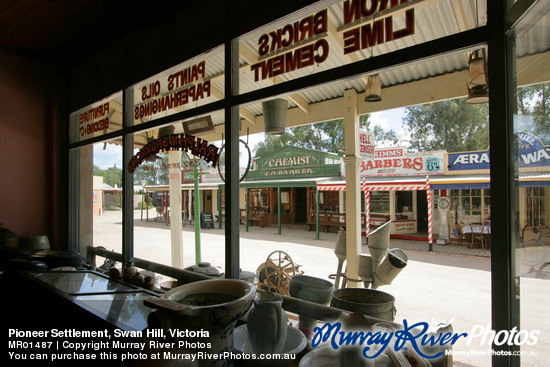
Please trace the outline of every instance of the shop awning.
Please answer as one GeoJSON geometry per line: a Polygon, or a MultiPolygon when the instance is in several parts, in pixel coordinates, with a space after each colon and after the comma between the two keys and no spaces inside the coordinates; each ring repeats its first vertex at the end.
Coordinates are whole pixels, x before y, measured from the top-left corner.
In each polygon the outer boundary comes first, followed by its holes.
{"type": "MultiPolygon", "coordinates": [[[[365,178],[361,180],[361,189],[364,193],[365,197],[366,229],[367,236],[370,231],[370,191],[416,191],[423,190],[427,191],[428,225],[428,240],[431,246],[433,239],[432,203],[430,178],[426,176],[422,178],[417,177],[405,179],[403,177],[385,178],[365,178]]],[[[344,178],[340,180],[334,180],[326,182],[319,182],[317,186],[319,191],[342,191],[346,189],[346,182],[344,178]]]]}
{"type": "Polygon", "coordinates": [[[444,190],[467,189],[490,189],[490,179],[489,175],[482,175],[484,176],[476,175],[458,175],[456,176],[452,176],[433,178],[431,183],[431,188],[434,190],[444,190]]]}
{"type": "MultiPolygon", "coordinates": [[[[434,190],[470,189],[490,189],[490,175],[458,175],[456,176],[452,176],[432,178],[431,187],[434,190]]],[[[519,183],[521,187],[546,187],[550,186],[550,173],[520,173],[519,183]]]]}
{"type": "MultiPolygon", "coordinates": [[[[490,189],[490,176],[487,174],[483,175],[430,176],[430,189],[435,190],[466,189],[490,189]]],[[[409,191],[426,190],[426,183],[425,178],[384,177],[386,178],[371,178],[363,179],[361,185],[363,191],[367,190],[372,191],[389,191],[398,190],[409,191]]],[[[550,187],[550,172],[543,172],[539,173],[533,172],[528,173],[520,173],[520,187],[550,187]]],[[[317,187],[322,191],[338,191],[346,189],[345,179],[333,180],[318,182],[317,187]]]]}
{"type": "MultiPolygon", "coordinates": [[[[403,179],[403,177],[394,177],[396,178],[374,179],[363,179],[361,182],[361,187],[362,191],[391,191],[395,190],[400,191],[409,191],[426,190],[427,187],[426,178],[424,177],[420,179],[403,179]]],[[[346,183],[345,178],[341,180],[334,180],[317,183],[317,186],[320,191],[346,191],[346,183]]]]}

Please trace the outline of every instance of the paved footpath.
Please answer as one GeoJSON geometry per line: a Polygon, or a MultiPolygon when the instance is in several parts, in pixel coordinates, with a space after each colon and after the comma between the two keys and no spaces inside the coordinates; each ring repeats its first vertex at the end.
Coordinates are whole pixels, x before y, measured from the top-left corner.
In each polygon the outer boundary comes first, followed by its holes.
{"type": "MultiPolygon", "coordinates": [[[[474,325],[491,325],[491,284],[490,261],[488,257],[471,256],[427,251],[426,242],[393,239],[390,246],[402,248],[408,254],[409,262],[392,284],[379,289],[394,296],[397,310],[396,323],[406,319],[410,322],[427,322],[433,324],[446,320],[451,321],[455,332],[470,332],[474,325]]],[[[333,251],[337,233],[321,233],[319,240],[315,239],[315,233],[296,227],[284,227],[281,235],[277,234],[277,228],[250,227],[249,233],[241,225],[240,262],[242,270],[255,272],[271,252],[279,250],[286,251],[305,274],[325,279],[336,272],[337,259],[333,251]]],[[[522,350],[539,352],[537,357],[524,357],[522,366],[547,366],[550,362],[550,314],[547,309],[550,302],[550,280],[520,277],[522,330],[540,330],[536,346],[525,346],[522,350]]],[[[135,243],[135,257],[170,265],[170,229],[165,223],[139,221],[140,213],[136,210],[134,235],[135,243]]],[[[120,213],[107,212],[102,217],[94,217],[94,245],[121,252],[121,226],[120,213]]],[[[202,229],[201,234],[201,260],[209,262],[224,271],[224,229],[202,229]]],[[[184,266],[194,265],[195,261],[194,225],[186,225],[183,229],[184,266]]],[[[490,356],[485,355],[455,357],[455,366],[490,366],[490,356]]],[[[489,348],[486,341],[482,346],[480,336],[468,345],[464,342],[455,343],[454,350],[465,351],[473,350],[478,354],[485,353],[489,348]]],[[[368,246],[362,246],[363,253],[368,253],[368,246]]]]}

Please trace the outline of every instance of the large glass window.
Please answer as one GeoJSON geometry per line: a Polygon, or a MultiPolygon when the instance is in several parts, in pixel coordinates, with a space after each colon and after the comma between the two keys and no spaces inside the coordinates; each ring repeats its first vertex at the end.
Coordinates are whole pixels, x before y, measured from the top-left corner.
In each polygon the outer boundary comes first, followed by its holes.
{"type": "MultiPolygon", "coordinates": [[[[447,68],[449,60],[460,60],[460,66],[446,74],[424,79],[418,84],[408,83],[382,87],[381,103],[366,101],[366,82],[361,77],[303,90],[299,94],[307,104],[295,109],[290,101],[296,97],[291,94],[276,97],[289,100],[285,121],[286,134],[279,136],[266,136],[266,141],[250,147],[253,152],[259,152],[255,169],[261,170],[263,157],[268,157],[272,166],[269,175],[254,171],[252,177],[261,177],[260,188],[252,188],[253,180],[245,180],[243,184],[251,187],[248,194],[249,220],[248,232],[241,232],[240,262],[243,269],[257,269],[259,286],[285,293],[290,276],[302,272],[307,275],[327,279],[337,270],[338,259],[334,254],[337,232],[343,229],[349,231],[351,211],[358,210],[357,216],[362,216],[368,201],[370,230],[392,219],[389,248],[399,247],[409,255],[409,264],[393,282],[379,289],[396,297],[397,311],[395,321],[451,322],[455,332],[469,332],[476,325],[490,325],[491,301],[491,280],[489,251],[485,247],[482,252],[466,243],[437,246],[434,242],[454,225],[456,211],[461,224],[487,223],[489,219],[490,190],[472,185],[472,175],[488,175],[488,166],[473,168],[453,178],[457,183],[440,187],[455,204],[438,210],[437,225],[430,218],[428,208],[435,209],[433,190],[426,194],[426,175],[434,180],[445,177],[449,170],[444,164],[448,153],[488,150],[488,119],[487,104],[466,103],[469,53],[461,52],[428,60],[440,68],[447,68]],[[356,205],[350,206],[348,199],[351,194],[349,150],[344,140],[350,124],[356,122],[376,135],[375,157],[362,159],[358,165],[358,178],[371,188],[369,200],[361,190],[356,205]],[[312,167],[308,177],[288,178],[289,171],[296,173],[296,164],[301,165],[299,173],[307,166],[306,150],[341,153],[342,171],[331,177],[314,177],[312,167]],[[307,227],[296,222],[287,224],[282,220],[286,192],[291,202],[300,198],[298,187],[307,184],[307,227]],[[429,250],[428,227],[433,229],[433,257],[423,257],[429,250]],[[269,217],[262,222],[256,211],[264,204],[269,217]],[[425,302],[426,284],[437,301],[425,302]],[[347,112],[354,109],[346,103],[357,104],[353,118],[347,112]],[[319,240],[312,242],[318,225],[320,230],[319,240]],[[282,223],[278,222],[277,211],[280,202],[282,223]],[[327,97],[328,91],[336,97],[327,97]]],[[[490,366],[490,353],[482,353],[488,346],[480,346],[478,355],[462,353],[471,350],[473,346],[458,342],[452,347],[458,352],[454,358],[455,362],[478,366],[490,366]]],[[[249,103],[246,108],[259,114],[254,125],[245,120],[242,125],[255,132],[261,131],[267,122],[260,103],[249,103]]],[[[395,73],[411,76],[415,66],[380,71],[381,80],[395,73]]],[[[359,250],[363,255],[369,255],[362,239],[359,250]]],[[[365,233],[365,223],[362,217],[359,232],[365,233]]],[[[482,187],[488,187],[489,183],[486,177],[482,187]]]]}
{"type": "Polygon", "coordinates": [[[453,224],[482,224],[490,222],[490,190],[486,189],[459,189],[450,191],[451,203],[451,210],[450,217],[453,224]]]}
{"type": "Polygon", "coordinates": [[[523,18],[514,30],[513,39],[515,46],[516,76],[515,97],[516,107],[514,118],[514,131],[518,146],[513,157],[516,161],[516,175],[519,176],[518,200],[513,209],[519,212],[519,216],[516,230],[519,235],[518,247],[515,252],[515,284],[517,288],[516,300],[519,300],[519,329],[526,333],[537,334],[532,342],[519,342],[522,366],[546,365],[550,359],[548,336],[550,332],[549,323],[541,322],[547,313],[541,306],[549,302],[550,290],[550,231],[548,227],[548,177],[550,170],[550,157],[548,153],[550,118],[549,110],[550,100],[550,86],[548,78],[548,51],[550,47],[548,27],[550,23],[550,14],[547,7],[542,9],[539,4],[523,18]]]}
{"type": "MultiPolygon", "coordinates": [[[[116,251],[122,243],[119,206],[117,169],[130,170],[133,202],[123,204],[122,210],[133,210],[133,256],[182,268],[205,260],[222,271],[227,258],[239,253],[240,269],[257,275],[259,287],[287,293],[290,276],[300,273],[331,280],[339,262],[334,251],[338,230],[365,235],[364,225],[378,225],[393,219],[389,248],[399,247],[409,255],[408,265],[393,282],[380,289],[396,297],[396,321],[449,322],[458,334],[491,324],[491,312],[500,306],[491,303],[491,205],[509,193],[490,182],[488,104],[470,104],[486,100],[486,50],[479,32],[468,32],[474,46],[430,57],[387,66],[375,64],[387,54],[485,25],[486,1],[323,1],[238,39],[240,96],[225,100],[226,113],[218,111],[188,118],[196,107],[207,111],[211,102],[225,98],[224,58],[229,56],[221,48],[194,58],[128,88],[126,125],[117,136],[116,120],[123,99],[119,93],[71,115],[71,142],[79,156],[79,213],[80,246],[102,246],[116,251]],[[163,137],[184,134],[198,144],[214,142],[218,150],[224,143],[225,124],[238,124],[240,136],[262,134],[260,139],[248,144],[256,161],[252,170],[261,171],[260,158],[270,167],[242,181],[239,190],[240,238],[233,254],[225,254],[223,223],[227,222],[223,170],[214,170],[189,149],[164,149],[163,137]],[[360,157],[350,136],[359,135],[358,126],[375,134],[374,157],[360,157]],[[121,141],[133,141],[134,160],[123,163],[120,157],[101,160],[112,147],[122,155],[121,141]],[[371,58],[376,66],[376,75],[357,75],[353,68],[341,66],[371,58]],[[448,244],[450,227],[471,231],[465,242],[448,244]],[[482,224],[480,238],[488,239],[489,247],[473,248],[473,224],[482,224]],[[85,147],[80,142],[89,138],[96,142],[107,131],[118,138],[85,147]],[[237,121],[225,121],[236,100],[243,100],[237,121]],[[437,197],[428,186],[429,179],[448,178],[437,181],[437,197]],[[353,218],[367,212],[360,228],[354,228],[353,218]],[[333,80],[326,82],[327,70],[340,67],[333,80]],[[280,136],[263,135],[270,127],[286,133],[280,136]],[[291,83],[270,89],[272,85],[302,78],[305,84],[291,83]],[[281,107],[271,114],[269,105],[275,99],[281,107]],[[115,114],[105,126],[106,113],[115,114]],[[437,209],[435,225],[431,215],[437,209]],[[284,89],[293,84],[297,90],[284,89]]],[[[513,256],[518,294],[521,305],[521,329],[537,338],[535,343],[521,343],[524,365],[543,365],[549,357],[548,327],[543,323],[547,301],[549,214],[548,125],[548,16],[538,13],[535,23],[517,33],[517,112],[515,119],[518,198],[512,209],[521,239],[513,256]]],[[[465,340],[454,345],[454,364],[491,366],[491,340],[473,339],[475,346],[465,340]]],[[[492,255],[508,252],[512,244],[503,242],[492,249],[492,255]]],[[[358,255],[371,255],[359,240],[356,247],[358,255]]]]}
{"type": "Polygon", "coordinates": [[[79,231],[78,235],[80,252],[85,255],[87,246],[103,247],[108,250],[120,253],[122,249],[122,199],[123,191],[122,178],[124,168],[122,162],[122,148],[119,141],[111,140],[76,149],[72,152],[78,156],[79,171],[78,180],[78,197],[79,205],[78,209],[79,231]]]}
{"type": "Polygon", "coordinates": [[[132,176],[136,194],[134,209],[134,253],[136,257],[179,268],[186,268],[202,262],[208,262],[219,270],[220,274],[224,272],[224,233],[215,225],[220,215],[218,201],[218,187],[223,183],[217,171],[221,144],[210,140],[215,130],[186,135],[185,128],[200,119],[209,118],[218,126],[221,113],[214,113],[210,115],[177,122],[173,124],[134,134],[134,151],[132,176]]]}

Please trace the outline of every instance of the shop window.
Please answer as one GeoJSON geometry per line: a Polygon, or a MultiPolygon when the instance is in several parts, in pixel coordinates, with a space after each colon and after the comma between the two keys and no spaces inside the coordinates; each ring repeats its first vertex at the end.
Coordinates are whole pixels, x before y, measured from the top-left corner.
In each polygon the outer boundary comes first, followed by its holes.
{"type": "MultiPolygon", "coordinates": [[[[71,150],[71,156],[77,158],[79,170],[78,181],[78,199],[79,205],[78,209],[79,233],[77,234],[80,252],[85,255],[87,246],[101,247],[121,253],[122,249],[122,199],[123,192],[122,179],[123,174],[122,155],[122,148],[119,141],[115,140],[108,141],[71,150]]],[[[97,266],[102,265],[100,259],[97,266]]]]}
{"type": "Polygon", "coordinates": [[[291,191],[288,189],[282,189],[280,195],[281,193],[281,212],[285,214],[287,214],[291,212],[291,201],[290,199],[291,195],[291,191]]]}
{"type": "MultiPolygon", "coordinates": [[[[215,170],[205,153],[209,153],[209,147],[220,152],[220,142],[212,142],[206,134],[189,135],[185,133],[184,120],[173,124],[133,134],[134,154],[129,165],[136,194],[134,209],[134,256],[174,267],[184,268],[202,261],[209,262],[223,272],[224,262],[222,256],[212,256],[211,246],[223,241],[223,232],[207,241],[202,240],[206,235],[205,230],[216,228],[219,212],[217,186],[223,183],[219,176],[214,177],[215,170]],[[207,182],[203,182],[203,176],[208,176],[207,182]],[[195,180],[199,188],[195,192],[195,180]],[[199,153],[198,147],[205,145],[199,153]],[[153,243],[155,250],[151,251],[153,243]]],[[[213,119],[217,120],[216,113],[212,113],[213,119]]]]}
{"type": "Polygon", "coordinates": [[[339,212],[339,205],[340,201],[338,192],[326,191],[328,192],[321,192],[320,196],[319,211],[330,212],[336,213],[339,212]]]}
{"type": "Polygon", "coordinates": [[[489,190],[481,189],[462,189],[458,190],[450,190],[451,198],[451,219],[453,224],[463,224],[467,225],[472,224],[482,224],[486,222],[490,215],[490,203],[489,190]],[[483,195],[485,190],[485,196],[483,195]],[[483,206],[482,203],[486,203],[483,206]]]}
{"type": "Polygon", "coordinates": [[[372,191],[370,200],[371,208],[371,213],[387,214],[391,213],[390,212],[390,195],[389,191],[372,191]]]}
{"type": "Polygon", "coordinates": [[[249,206],[251,210],[256,211],[261,211],[267,213],[270,211],[270,203],[271,189],[251,189],[249,192],[249,206]]]}
{"type": "Polygon", "coordinates": [[[527,219],[527,226],[547,226],[547,220],[546,202],[547,202],[546,188],[542,187],[526,187],[527,194],[526,209],[527,219]]]}
{"type": "Polygon", "coordinates": [[[410,216],[412,216],[413,206],[413,193],[410,191],[397,191],[396,194],[396,215],[397,215],[396,219],[406,219],[410,216]]]}

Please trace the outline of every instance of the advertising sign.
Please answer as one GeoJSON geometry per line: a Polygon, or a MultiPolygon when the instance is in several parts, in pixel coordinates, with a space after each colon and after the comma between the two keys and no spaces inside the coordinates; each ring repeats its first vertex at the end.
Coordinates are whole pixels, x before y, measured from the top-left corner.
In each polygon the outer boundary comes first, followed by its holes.
{"type": "Polygon", "coordinates": [[[359,131],[359,144],[360,144],[359,148],[360,156],[365,159],[369,159],[374,157],[375,141],[375,134],[364,131],[359,131]]]}
{"type": "Polygon", "coordinates": [[[302,148],[288,146],[256,160],[256,169],[250,171],[248,177],[251,179],[277,179],[300,178],[325,177],[340,176],[340,157],[336,155],[319,151],[302,148]],[[332,164],[327,164],[327,160],[334,161],[332,164]]]}
{"type": "MultiPolygon", "coordinates": [[[[518,133],[519,163],[519,167],[550,167],[550,146],[544,144],[540,138],[529,132],[523,131],[518,133]]],[[[461,152],[448,154],[449,171],[481,170],[490,168],[490,149],[483,151],[461,152]]]]}
{"type": "Polygon", "coordinates": [[[439,151],[416,153],[408,153],[406,147],[393,147],[389,148],[380,148],[374,149],[374,158],[362,161],[360,169],[361,176],[392,176],[409,175],[444,174],[444,169],[443,165],[444,159],[444,151],[439,151]]]}
{"type": "Polygon", "coordinates": [[[92,104],[82,108],[70,114],[70,141],[73,143],[91,138],[99,136],[122,129],[122,106],[120,102],[122,98],[122,93],[118,92],[92,104]]]}
{"type": "MultiPolygon", "coordinates": [[[[296,21],[288,23],[276,29],[270,29],[257,38],[258,61],[250,65],[250,70],[256,82],[297,71],[303,68],[314,66],[318,67],[326,61],[330,53],[329,37],[331,22],[328,9],[323,9],[313,14],[310,14],[296,21]]],[[[374,46],[389,42],[415,34],[415,19],[413,3],[393,1],[371,1],[368,5],[366,1],[346,0],[342,4],[338,14],[343,20],[343,25],[336,30],[344,48],[336,51],[345,55],[370,49],[374,46]],[[404,20],[394,21],[397,11],[404,11],[404,20]]]]}

